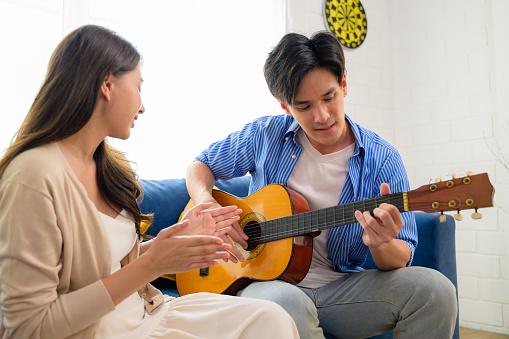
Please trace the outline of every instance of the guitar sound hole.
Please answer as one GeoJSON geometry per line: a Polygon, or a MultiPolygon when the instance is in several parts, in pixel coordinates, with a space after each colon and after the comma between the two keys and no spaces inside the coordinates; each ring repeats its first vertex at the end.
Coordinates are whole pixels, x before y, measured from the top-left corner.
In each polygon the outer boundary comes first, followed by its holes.
{"type": "Polygon", "coordinates": [[[247,223],[243,229],[246,235],[248,235],[249,239],[247,240],[248,246],[245,250],[247,251],[251,251],[255,249],[259,244],[260,243],[261,231],[259,224],[255,221],[251,221],[247,223]]]}

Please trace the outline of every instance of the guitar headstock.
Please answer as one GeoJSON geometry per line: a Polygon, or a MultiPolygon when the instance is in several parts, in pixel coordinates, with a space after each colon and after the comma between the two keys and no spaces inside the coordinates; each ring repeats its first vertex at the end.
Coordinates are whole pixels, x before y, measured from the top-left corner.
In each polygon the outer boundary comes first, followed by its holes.
{"type": "Polygon", "coordinates": [[[457,211],[458,213],[454,218],[461,221],[462,217],[459,213],[460,210],[475,209],[475,213],[471,214],[474,219],[480,219],[481,215],[476,209],[493,206],[493,201],[494,189],[488,177],[487,173],[483,173],[475,175],[469,171],[465,177],[458,177],[454,176],[449,180],[440,180],[432,184],[422,186],[417,189],[407,192],[409,210],[419,210],[427,212],[434,212],[457,211]]]}

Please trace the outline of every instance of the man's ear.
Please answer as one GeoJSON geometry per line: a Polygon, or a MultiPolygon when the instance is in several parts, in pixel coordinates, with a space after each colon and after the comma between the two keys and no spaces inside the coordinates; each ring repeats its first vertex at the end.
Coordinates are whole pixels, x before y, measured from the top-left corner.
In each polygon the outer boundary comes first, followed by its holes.
{"type": "Polygon", "coordinates": [[[289,109],[288,105],[285,103],[281,101],[277,101],[279,102],[281,107],[286,113],[287,114],[290,116],[292,116],[291,111],[289,109]]]}
{"type": "Polygon", "coordinates": [[[113,84],[113,74],[109,74],[104,80],[101,85],[101,93],[107,101],[110,101],[111,99],[111,95],[113,84]]]}
{"type": "Polygon", "coordinates": [[[346,74],[343,75],[342,83],[341,85],[343,90],[344,96],[345,98],[346,96],[348,91],[346,78],[346,74]]]}

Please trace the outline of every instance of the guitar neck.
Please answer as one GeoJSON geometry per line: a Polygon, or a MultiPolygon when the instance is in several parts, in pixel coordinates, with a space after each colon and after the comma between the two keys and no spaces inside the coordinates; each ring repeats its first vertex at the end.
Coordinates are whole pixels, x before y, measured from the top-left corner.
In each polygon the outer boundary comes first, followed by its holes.
{"type": "Polygon", "coordinates": [[[263,234],[261,243],[265,243],[277,240],[298,236],[339,226],[350,224],[357,222],[354,213],[358,210],[362,212],[368,211],[372,211],[379,206],[384,203],[392,204],[398,208],[400,212],[404,212],[409,211],[408,204],[407,192],[402,192],[381,196],[374,198],[312,211],[289,216],[261,222],[259,224],[263,234]]]}

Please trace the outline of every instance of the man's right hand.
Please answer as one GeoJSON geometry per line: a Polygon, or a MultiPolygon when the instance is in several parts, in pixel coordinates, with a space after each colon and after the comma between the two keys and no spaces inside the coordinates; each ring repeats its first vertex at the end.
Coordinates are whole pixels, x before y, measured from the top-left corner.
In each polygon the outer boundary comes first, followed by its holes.
{"type": "MultiPolygon", "coordinates": [[[[231,226],[232,226],[230,230],[224,235],[219,236],[224,242],[232,245],[232,249],[230,251],[231,254],[229,258],[224,260],[226,261],[230,260],[235,263],[239,261],[244,262],[244,257],[240,251],[233,242],[238,243],[241,247],[245,249],[248,245],[246,240],[248,240],[248,236],[244,232],[242,228],[238,222],[234,222],[231,226]]],[[[216,208],[221,207],[221,205],[214,200],[211,208],[216,208]]]]}

